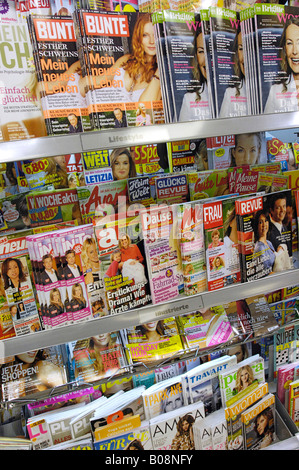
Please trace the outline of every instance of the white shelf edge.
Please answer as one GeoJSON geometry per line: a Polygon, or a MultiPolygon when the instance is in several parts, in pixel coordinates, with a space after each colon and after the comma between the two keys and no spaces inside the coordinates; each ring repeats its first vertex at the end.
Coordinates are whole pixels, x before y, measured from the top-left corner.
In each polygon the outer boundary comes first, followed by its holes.
{"type": "Polygon", "coordinates": [[[111,149],[126,146],[143,145],[153,143],[158,143],[189,139],[213,137],[231,134],[233,129],[234,134],[253,132],[272,131],[284,129],[299,128],[299,111],[290,113],[279,113],[275,114],[246,116],[239,118],[230,118],[209,120],[148,126],[140,128],[133,127],[122,129],[110,129],[103,131],[93,131],[84,133],[56,136],[51,136],[31,139],[0,143],[0,162],[23,160],[37,158],[102,149],[111,149]]]}
{"type": "Polygon", "coordinates": [[[0,358],[70,342],[90,337],[96,334],[114,331],[141,324],[157,318],[162,319],[194,311],[199,308],[206,308],[227,303],[233,300],[238,300],[255,295],[267,293],[286,287],[293,286],[299,284],[299,269],[281,273],[277,273],[262,279],[246,283],[241,283],[230,286],[211,292],[207,291],[197,295],[181,297],[164,304],[152,305],[137,309],[131,310],[121,314],[108,316],[82,323],[78,323],[63,327],[34,333],[29,335],[16,337],[0,341],[0,358]]]}

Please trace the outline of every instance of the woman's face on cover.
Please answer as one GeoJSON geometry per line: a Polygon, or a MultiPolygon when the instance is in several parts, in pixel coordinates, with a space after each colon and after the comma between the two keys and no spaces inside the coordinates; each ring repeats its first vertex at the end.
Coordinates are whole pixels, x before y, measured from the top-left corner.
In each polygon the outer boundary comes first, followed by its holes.
{"type": "Polygon", "coordinates": [[[299,74],[299,27],[294,24],[290,24],[286,30],[286,40],[285,49],[288,63],[294,74],[299,74]]]}
{"type": "Polygon", "coordinates": [[[154,33],[154,28],[152,23],[148,21],[144,26],[142,38],[142,43],[145,54],[149,55],[150,56],[155,56],[156,54],[156,47],[154,33]]]}
{"type": "Polygon", "coordinates": [[[114,177],[116,180],[120,180],[127,179],[129,176],[130,168],[130,164],[128,155],[124,154],[120,154],[116,159],[113,165],[113,173],[114,177]]]}
{"type": "Polygon", "coordinates": [[[268,220],[264,214],[261,214],[259,218],[258,225],[258,233],[259,237],[264,236],[266,235],[269,229],[269,224],[268,220]]]}
{"type": "Polygon", "coordinates": [[[13,260],[12,260],[8,262],[7,276],[11,279],[18,279],[19,277],[19,268],[17,262],[13,260]]]}
{"type": "Polygon", "coordinates": [[[92,337],[94,344],[100,346],[106,346],[108,344],[110,336],[110,333],[104,333],[106,334],[101,334],[97,336],[92,337]]]}
{"type": "Polygon", "coordinates": [[[93,243],[91,243],[91,244],[87,246],[87,250],[86,250],[88,258],[92,261],[94,262],[98,262],[99,260],[98,255],[95,244],[93,243]]]}
{"type": "Polygon", "coordinates": [[[245,76],[244,61],[243,51],[242,36],[241,31],[238,35],[237,41],[238,45],[238,59],[241,71],[244,76],[245,76]]]}
{"type": "Polygon", "coordinates": [[[53,302],[57,303],[61,301],[60,297],[60,293],[57,291],[55,291],[54,293],[53,291],[53,295],[52,299],[53,297],[53,302]]]}
{"type": "Polygon", "coordinates": [[[204,78],[207,78],[206,70],[205,57],[204,51],[203,34],[201,33],[197,36],[196,41],[196,51],[197,59],[200,71],[204,78]]]}
{"type": "Polygon", "coordinates": [[[156,322],[151,322],[144,324],[145,329],[148,331],[155,331],[157,326],[157,322],[158,324],[157,320],[156,322]]]}
{"type": "Polygon", "coordinates": [[[267,426],[267,420],[266,416],[262,415],[257,419],[257,431],[259,435],[262,435],[264,432],[267,426]]]}
{"type": "Polygon", "coordinates": [[[258,137],[254,134],[241,134],[236,137],[236,146],[232,150],[232,154],[235,159],[236,166],[248,165],[257,164],[260,151],[260,146],[258,137]]]}

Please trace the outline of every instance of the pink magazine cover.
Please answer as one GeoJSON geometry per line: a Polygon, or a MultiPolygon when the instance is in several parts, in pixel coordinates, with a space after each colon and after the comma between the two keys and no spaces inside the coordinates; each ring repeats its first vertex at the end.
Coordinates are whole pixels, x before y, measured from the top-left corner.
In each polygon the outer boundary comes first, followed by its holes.
{"type": "Polygon", "coordinates": [[[62,264],[62,275],[65,286],[66,304],[70,309],[72,316],[74,322],[89,320],[92,318],[91,310],[85,282],[81,257],[83,244],[85,239],[91,236],[93,228],[91,224],[87,224],[75,228],[62,230],[55,233],[57,247],[62,264]]]}
{"type": "Polygon", "coordinates": [[[15,332],[17,336],[33,333],[42,329],[36,302],[36,295],[33,281],[31,264],[25,236],[16,237],[12,234],[0,238],[0,281],[1,299],[9,309],[10,314],[14,325],[15,332]]]}
{"type": "Polygon", "coordinates": [[[43,314],[46,323],[49,328],[60,326],[67,324],[69,319],[65,307],[65,291],[63,278],[61,274],[61,270],[60,261],[55,243],[56,232],[47,233],[36,235],[31,237],[35,248],[36,255],[40,270],[39,275],[41,297],[43,301],[43,314]]]}
{"type": "Polygon", "coordinates": [[[159,206],[150,208],[141,212],[141,223],[149,275],[152,298],[152,302],[155,304],[176,298],[184,292],[184,282],[181,257],[180,252],[180,243],[177,223],[174,222],[174,210],[172,206],[159,206]]]}

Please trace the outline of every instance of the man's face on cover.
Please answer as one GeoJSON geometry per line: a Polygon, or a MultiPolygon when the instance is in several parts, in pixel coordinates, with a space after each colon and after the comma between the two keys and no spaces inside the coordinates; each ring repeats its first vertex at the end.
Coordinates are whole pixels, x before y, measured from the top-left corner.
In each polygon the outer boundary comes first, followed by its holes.
{"type": "Polygon", "coordinates": [[[270,211],[272,219],[276,222],[282,223],[286,215],[286,200],[282,198],[281,199],[277,199],[274,204],[274,208],[272,209],[271,207],[270,211]]]}

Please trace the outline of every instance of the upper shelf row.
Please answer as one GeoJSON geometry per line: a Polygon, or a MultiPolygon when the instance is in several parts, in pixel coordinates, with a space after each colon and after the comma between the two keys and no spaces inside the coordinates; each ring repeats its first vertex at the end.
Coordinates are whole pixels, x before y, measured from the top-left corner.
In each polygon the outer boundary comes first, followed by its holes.
{"type": "Polygon", "coordinates": [[[11,142],[0,143],[0,162],[5,162],[52,156],[64,154],[77,153],[101,149],[112,149],[124,146],[132,146],[175,141],[182,139],[191,139],[212,137],[253,132],[274,131],[284,129],[299,128],[299,112],[255,115],[238,118],[230,118],[187,122],[134,128],[116,129],[58,136],[51,136],[11,142]]]}

